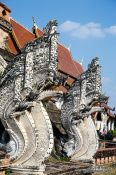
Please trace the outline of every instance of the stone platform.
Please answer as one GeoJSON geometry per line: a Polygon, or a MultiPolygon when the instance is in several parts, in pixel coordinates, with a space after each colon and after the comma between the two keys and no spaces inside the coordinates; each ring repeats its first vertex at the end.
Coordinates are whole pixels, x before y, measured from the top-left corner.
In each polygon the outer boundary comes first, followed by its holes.
{"type": "Polygon", "coordinates": [[[88,162],[89,163],[82,162],[78,161],[80,162],[62,162],[50,163],[52,162],[47,163],[46,171],[45,174],[50,175],[92,175],[94,171],[94,167],[92,163],[88,162]]]}
{"type": "Polygon", "coordinates": [[[5,171],[9,166],[10,162],[10,158],[7,156],[6,155],[3,151],[0,151],[0,175],[5,175],[5,171]]]}

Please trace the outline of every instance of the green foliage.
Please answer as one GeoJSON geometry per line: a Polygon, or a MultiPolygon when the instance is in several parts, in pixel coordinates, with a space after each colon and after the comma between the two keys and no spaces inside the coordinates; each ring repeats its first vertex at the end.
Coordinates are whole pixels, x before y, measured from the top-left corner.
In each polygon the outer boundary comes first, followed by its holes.
{"type": "Polygon", "coordinates": [[[116,137],[116,127],[113,132],[113,137],[116,137]]]}
{"type": "Polygon", "coordinates": [[[47,162],[54,162],[52,163],[61,162],[69,162],[70,161],[70,157],[64,156],[62,154],[58,154],[54,148],[51,154],[47,160],[49,161],[47,162]]]}
{"type": "Polygon", "coordinates": [[[51,162],[55,163],[58,162],[69,162],[70,160],[70,158],[68,157],[64,157],[58,156],[57,158],[52,156],[53,155],[49,156],[48,161],[51,162]]]}
{"type": "Polygon", "coordinates": [[[62,161],[66,161],[66,162],[70,161],[70,157],[60,157],[61,162],[62,161]]]}

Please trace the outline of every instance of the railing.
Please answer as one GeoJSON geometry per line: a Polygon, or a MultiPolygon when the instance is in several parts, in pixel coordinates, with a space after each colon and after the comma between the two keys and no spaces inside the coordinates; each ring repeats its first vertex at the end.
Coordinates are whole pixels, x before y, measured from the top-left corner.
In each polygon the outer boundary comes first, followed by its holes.
{"type": "Polygon", "coordinates": [[[107,141],[99,139],[99,148],[116,148],[116,142],[108,140],[107,141]]]}
{"type": "Polygon", "coordinates": [[[116,162],[116,142],[110,141],[99,140],[99,148],[97,152],[94,157],[96,161],[96,164],[105,164],[109,163],[116,162]]]}

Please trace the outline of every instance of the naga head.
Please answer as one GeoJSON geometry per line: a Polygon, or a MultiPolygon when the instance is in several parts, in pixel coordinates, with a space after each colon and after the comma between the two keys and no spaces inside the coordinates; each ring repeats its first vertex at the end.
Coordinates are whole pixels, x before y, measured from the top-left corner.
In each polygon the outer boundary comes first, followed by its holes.
{"type": "Polygon", "coordinates": [[[58,26],[57,20],[53,20],[49,21],[49,22],[44,29],[45,30],[43,30],[46,35],[51,35],[55,34],[57,30],[56,31],[57,27],[57,24],[58,26]]]}

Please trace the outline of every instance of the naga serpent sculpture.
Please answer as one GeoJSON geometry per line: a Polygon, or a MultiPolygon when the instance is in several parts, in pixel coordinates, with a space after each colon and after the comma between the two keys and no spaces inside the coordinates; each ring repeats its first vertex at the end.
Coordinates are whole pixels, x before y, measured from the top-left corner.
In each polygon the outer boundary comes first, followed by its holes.
{"type": "Polygon", "coordinates": [[[5,129],[3,135],[10,135],[5,144],[0,144],[1,148],[5,150],[9,154],[11,158],[11,163],[10,167],[13,172],[25,174],[38,174],[44,171],[45,168],[43,164],[45,160],[51,153],[53,146],[54,141],[53,136],[52,126],[48,115],[44,106],[43,101],[49,99],[54,96],[57,96],[61,93],[56,91],[51,90],[51,87],[58,83],[58,78],[55,83],[55,78],[57,75],[57,66],[58,62],[57,49],[57,45],[58,35],[56,31],[57,22],[55,20],[49,22],[44,30],[43,36],[27,44],[22,50],[21,54],[17,55],[6,67],[1,78],[0,85],[0,94],[1,98],[0,105],[0,118],[3,125],[5,129]]]}
{"type": "Polygon", "coordinates": [[[8,65],[5,65],[0,82],[0,119],[5,129],[2,134],[0,146],[3,149],[11,156],[11,163],[10,167],[13,172],[20,174],[41,174],[45,169],[44,161],[51,153],[54,143],[54,138],[52,126],[48,113],[44,104],[44,101],[52,100],[53,97],[57,99],[62,99],[61,114],[61,123],[67,135],[67,139],[63,139],[61,144],[63,153],[73,160],[92,159],[92,157],[96,151],[98,145],[97,140],[97,136],[95,127],[91,117],[92,113],[103,110],[95,104],[104,100],[101,94],[101,87],[100,66],[97,58],[95,58],[89,66],[88,70],[81,74],[73,84],[66,94],[62,95],[62,93],[51,89],[61,83],[61,77],[58,77],[58,55],[57,51],[58,39],[58,34],[56,31],[57,22],[54,20],[49,22],[44,30],[44,35],[29,43],[22,49],[21,54],[17,55],[8,65]]]}
{"type": "Polygon", "coordinates": [[[91,114],[103,110],[101,107],[95,105],[98,103],[102,102],[106,99],[105,98],[101,93],[101,78],[99,62],[98,58],[94,58],[88,68],[88,70],[81,74],[77,79],[64,97],[64,101],[62,106],[61,109],[61,122],[68,136],[68,139],[62,144],[63,150],[69,158],[70,156],[72,161],[81,160],[89,160],[93,159],[94,154],[95,154],[98,147],[98,139],[96,129],[92,119],[91,114]]]}

